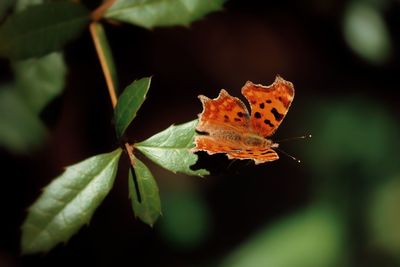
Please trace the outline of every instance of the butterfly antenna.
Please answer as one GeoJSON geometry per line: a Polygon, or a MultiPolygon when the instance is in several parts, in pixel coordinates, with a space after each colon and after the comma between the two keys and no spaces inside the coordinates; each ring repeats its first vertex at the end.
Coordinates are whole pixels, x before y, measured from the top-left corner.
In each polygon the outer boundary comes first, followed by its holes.
{"type": "Polygon", "coordinates": [[[295,137],[288,138],[275,141],[276,143],[280,143],[290,141],[305,139],[309,139],[313,137],[311,136],[313,135],[309,134],[307,135],[306,135],[295,137]]]}
{"type": "Polygon", "coordinates": [[[289,154],[285,151],[277,147],[275,148],[273,148],[277,150],[288,157],[299,163],[301,163],[301,161],[293,156],[289,154]]]}

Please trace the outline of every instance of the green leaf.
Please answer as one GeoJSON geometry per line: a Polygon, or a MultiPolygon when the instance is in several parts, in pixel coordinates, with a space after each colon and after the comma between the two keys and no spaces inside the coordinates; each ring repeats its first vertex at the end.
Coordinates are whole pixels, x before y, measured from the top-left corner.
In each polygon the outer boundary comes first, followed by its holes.
{"type": "Polygon", "coordinates": [[[66,66],[63,57],[62,53],[53,53],[40,58],[34,58],[22,61],[18,61],[13,64],[13,67],[16,81],[16,85],[18,92],[32,110],[38,113],[52,100],[61,93],[65,85],[65,79],[67,72],[66,66]]]}
{"type": "Polygon", "coordinates": [[[194,146],[195,128],[198,122],[197,120],[193,120],[193,121],[183,124],[175,126],[174,125],[142,142],[135,144],[135,147],[155,163],[175,173],[178,172],[184,173],[190,175],[204,176],[210,174],[206,169],[193,170],[189,167],[196,163],[198,156],[190,151],[194,146]]]}
{"type": "Polygon", "coordinates": [[[156,221],[161,214],[161,205],[158,187],[156,182],[152,174],[145,164],[136,158],[135,161],[134,169],[136,181],[137,183],[135,184],[131,168],[129,171],[129,195],[134,213],[135,217],[139,217],[142,221],[151,226],[153,226],[156,221]]]}
{"type": "Polygon", "coordinates": [[[74,165],[67,167],[64,173],[51,182],[44,190],[40,197],[37,200],[29,209],[28,216],[22,227],[22,253],[27,254],[48,251],[61,242],[65,242],[85,224],[89,222],[95,210],[106,196],[110,190],[113,184],[117,170],[118,160],[122,151],[119,147],[113,152],[94,156],[74,165]]]}
{"type": "Polygon", "coordinates": [[[131,85],[127,86],[118,99],[118,101],[115,110],[115,124],[117,136],[119,138],[121,138],[127,128],[132,121],[136,116],[137,111],[138,111],[145,99],[150,86],[151,81],[151,77],[143,78],[135,81],[131,85]]]}
{"type": "Polygon", "coordinates": [[[322,205],[312,207],[298,214],[282,220],[274,225],[270,226],[258,233],[251,239],[240,247],[221,264],[220,267],[260,267],[258,266],[272,267],[276,266],[283,267],[321,267],[342,266],[340,260],[343,259],[346,249],[345,245],[343,224],[342,220],[335,211],[328,207],[322,205]]]}
{"type": "Polygon", "coordinates": [[[6,87],[5,85],[0,88],[0,146],[16,153],[26,153],[31,150],[37,148],[44,140],[46,136],[46,130],[42,123],[33,111],[31,111],[17,93],[17,92],[13,86],[6,87]]]}
{"type": "Polygon", "coordinates": [[[104,55],[105,63],[107,65],[107,69],[111,72],[110,73],[115,90],[119,91],[118,90],[118,81],[117,74],[111,48],[110,48],[104,28],[101,23],[94,23],[95,31],[96,31],[96,35],[98,38],[99,44],[101,51],[102,54],[104,55]]]}
{"type": "Polygon", "coordinates": [[[68,2],[57,2],[38,5],[33,6],[10,16],[0,28],[0,56],[15,59],[23,59],[31,57],[38,57],[54,51],[58,50],[69,41],[78,36],[89,22],[89,13],[87,9],[81,5],[68,2]]]}
{"type": "Polygon", "coordinates": [[[164,26],[187,25],[211,12],[221,10],[224,0],[118,0],[106,12],[104,17],[121,21],[148,28],[164,26]]]}

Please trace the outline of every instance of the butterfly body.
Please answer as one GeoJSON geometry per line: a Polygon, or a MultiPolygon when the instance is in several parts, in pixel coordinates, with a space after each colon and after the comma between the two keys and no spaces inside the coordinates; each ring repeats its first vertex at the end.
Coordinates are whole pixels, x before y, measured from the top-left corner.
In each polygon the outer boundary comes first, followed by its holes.
{"type": "Polygon", "coordinates": [[[267,139],[256,134],[248,133],[240,133],[232,131],[220,131],[212,134],[210,136],[222,143],[231,144],[232,146],[236,146],[239,150],[258,148],[267,148],[272,147],[273,143],[272,140],[267,139]]]}
{"type": "Polygon", "coordinates": [[[258,85],[248,81],[242,89],[242,93],[250,103],[251,111],[251,115],[241,100],[228,94],[226,90],[222,89],[219,95],[215,100],[201,95],[199,97],[203,105],[203,111],[199,116],[199,122],[195,130],[205,134],[196,136],[195,141],[196,146],[194,151],[205,151],[210,154],[221,153],[226,153],[229,159],[252,159],[257,164],[275,160],[279,158],[278,154],[272,149],[279,146],[268,138],[275,132],[285,116],[289,108],[294,96],[294,89],[291,83],[278,76],[273,84],[269,86],[258,85]]]}
{"type": "Polygon", "coordinates": [[[262,147],[267,148],[271,147],[272,143],[272,141],[264,138],[258,135],[252,134],[244,134],[243,139],[243,145],[249,147],[262,147]]]}

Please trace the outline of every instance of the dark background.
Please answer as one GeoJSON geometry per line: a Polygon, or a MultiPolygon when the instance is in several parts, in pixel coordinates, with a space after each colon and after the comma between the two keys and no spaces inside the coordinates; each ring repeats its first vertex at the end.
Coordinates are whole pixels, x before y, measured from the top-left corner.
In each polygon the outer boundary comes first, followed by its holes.
{"type": "MultiPolygon", "coordinates": [[[[254,237],[265,230],[267,240],[269,227],[286,218],[296,225],[296,218],[289,217],[321,203],[339,219],[343,236],[341,249],[326,266],[399,266],[400,245],[399,214],[400,196],[399,134],[398,117],[400,113],[398,97],[400,6],[398,1],[358,1],[381,15],[389,35],[390,48],[374,61],[352,49],[344,36],[344,19],[353,1],[228,1],[222,11],[211,14],[187,27],[176,27],[147,30],[129,25],[106,25],[106,30],[115,58],[121,89],[137,78],[153,75],[151,89],[127,135],[130,142],[140,141],[174,124],[192,121],[202,109],[197,96],[201,94],[214,98],[222,87],[241,99],[240,89],[247,80],[267,85],[272,83],[277,74],[294,83],[296,94],[292,107],[273,140],[312,133],[313,139],[283,143],[282,149],[302,160],[300,164],[283,155],[279,161],[255,166],[251,161],[230,161],[223,155],[209,156],[202,152],[197,166],[209,169],[212,174],[205,178],[174,175],[147,161],[159,184],[164,214],[153,228],[135,219],[128,198],[126,163],[121,165],[113,190],[95,213],[89,227],[84,227],[65,245],[60,245],[46,255],[20,256],[20,227],[26,215],[26,209],[39,195],[42,188],[62,172],[63,168],[95,154],[107,152],[118,146],[113,130],[112,109],[103,75],[88,31],[66,47],[65,58],[69,67],[67,85],[63,94],[41,113],[50,133],[45,145],[28,155],[19,155],[1,149],[2,182],[0,189],[1,230],[0,237],[0,266],[69,266],[79,264],[98,266],[223,266],[225,259],[254,237]]],[[[12,78],[6,60],[0,61],[3,81],[12,78]]],[[[303,243],[294,235],[286,241],[303,243]]],[[[282,248],[283,258],[293,255],[282,248]]],[[[88,5],[94,7],[95,3],[88,1],[88,5]]],[[[320,239],[321,245],[329,241],[320,239]]]]}

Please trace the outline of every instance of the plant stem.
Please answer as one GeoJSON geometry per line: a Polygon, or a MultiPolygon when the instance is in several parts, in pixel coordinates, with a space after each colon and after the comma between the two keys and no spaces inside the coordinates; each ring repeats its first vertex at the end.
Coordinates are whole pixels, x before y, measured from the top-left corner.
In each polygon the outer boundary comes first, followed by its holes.
{"type": "Polygon", "coordinates": [[[98,35],[96,29],[98,23],[96,22],[92,22],[89,27],[90,27],[90,31],[96,50],[106,81],[109,94],[112,104],[113,108],[115,108],[117,101],[116,88],[114,87],[114,83],[112,79],[111,71],[108,65],[105,57],[105,53],[102,46],[98,35]]]}
{"type": "Polygon", "coordinates": [[[106,10],[113,5],[116,0],[108,0],[104,1],[102,5],[101,5],[97,8],[91,13],[91,17],[93,21],[98,21],[103,18],[103,16],[106,10]]]}
{"type": "Polygon", "coordinates": [[[125,147],[127,152],[130,159],[131,165],[133,166],[135,165],[135,161],[136,157],[135,157],[133,152],[134,150],[133,146],[132,146],[127,143],[125,143],[125,147]]]}
{"type": "MultiPolygon", "coordinates": [[[[90,27],[90,31],[96,50],[106,81],[107,86],[109,94],[113,108],[115,108],[117,103],[117,98],[116,89],[114,85],[115,83],[111,74],[111,71],[106,59],[103,47],[98,35],[96,28],[99,24],[96,22],[92,22],[89,27],[90,27]]],[[[135,161],[135,157],[133,153],[133,147],[127,141],[124,145],[127,152],[129,156],[132,166],[133,166],[135,161]]],[[[114,0],[109,1],[107,2],[111,2],[114,0]]]]}

